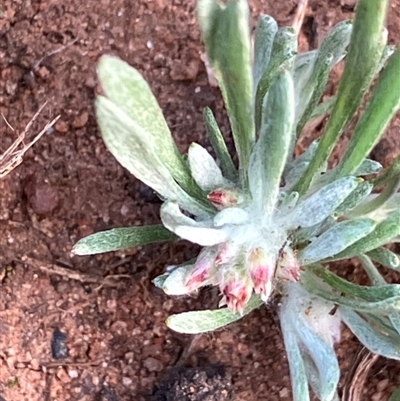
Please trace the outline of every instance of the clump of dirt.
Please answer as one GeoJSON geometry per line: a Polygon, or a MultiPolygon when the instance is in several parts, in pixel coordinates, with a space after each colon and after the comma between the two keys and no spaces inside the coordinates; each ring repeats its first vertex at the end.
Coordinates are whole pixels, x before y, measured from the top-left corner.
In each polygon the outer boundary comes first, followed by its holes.
{"type": "Polygon", "coordinates": [[[189,368],[181,367],[170,370],[167,376],[162,379],[156,386],[156,390],[148,401],[229,401],[233,399],[233,391],[232,380],[229,374],[226,373],[223,367],[219,366],[210,366],[203,368],[189,368]]]}

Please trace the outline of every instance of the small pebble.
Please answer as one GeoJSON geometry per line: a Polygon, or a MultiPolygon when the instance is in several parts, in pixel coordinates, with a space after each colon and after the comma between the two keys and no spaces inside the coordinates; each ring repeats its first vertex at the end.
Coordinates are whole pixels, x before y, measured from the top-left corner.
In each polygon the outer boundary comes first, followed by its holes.
{"type": "Polygon", "coordinates": [[[62,120],[59,120],[55,125],[55,127],[56,131],[60,133],[64,133],[68,132],[69,128],[68,123],[62,120]]]}
{"type": "Polygon", "coordinates": [[[162,370],[163,368],[163,364],[155,358],[149,357],[150,358],[146,358],[143,362],[144,367],[150,372],[158,372],[162,370]]]}
{"type": "Polygon", "coordinates": [[[132,383],[132,379],[131,379],[128,377],[123,377],[122,380],[123,385],[127,387],[129,387],[132,383]]]}
{"type": "Polygon", "coordinates": [[[73,369],[72,369],[68,371],[68,374],[71,379],[74,379],[78,377],[79,375],[78,371],[73,369]]]}
{"type": "Polygon", "coordinates": [[[81,128],[85,126],[87,124],[89,116],[88,112],[85,111],[79,116],[75,118],[72,124],[73,127],[76,128],[81,128]]]}
{"type": "Polygon", "coordinates": [[[65,368],[62,368],[57,371],[56,375],[61,382],[65,384],[69,383],[71,382],[71,378],[68,374],[64,369],[65,368]]]}
{"type": "Polygon", "coordinates": [[[69,351],[66,342],[67,337],[65,333],[61,332],[57,327],[53,332],[53,335],[51,343],[51,347],[52,355],[54,359],[64,359],[68,357],[69,355],[69,351]]]}

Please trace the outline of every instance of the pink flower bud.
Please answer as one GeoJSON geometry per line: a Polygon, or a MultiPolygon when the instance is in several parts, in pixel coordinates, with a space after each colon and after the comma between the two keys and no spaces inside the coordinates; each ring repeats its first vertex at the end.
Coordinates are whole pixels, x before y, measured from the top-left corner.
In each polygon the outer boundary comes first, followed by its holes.
{"type": "Polygon", "coordinates": [[[222,303],[226,303],[230,311],[234,313],[242,313],[243,309],[249,300],[251,296],[252,292],[252,287],[251,283],[249,279],[238,277],[229,280],[225,283],[221,289],[224,296],[222,302],[222,303]]]}
{"type": "Polygon", "coordinates": [[[238,190],[230,188],[220,188],[213,191],[207,195],[207,199],[218,209],[222,209],[235,206],[243,201],[243,195],[238,190]]]}
{"type": "Polygon", "coordinates": [[[263,299],[267,299],[271,293],[272,287],[272,282],[273,272],[275,267],[275,263],[273,258],[269,258],[263,248],[259,247],[255,248],[249,253],[247,261],[251,279],[253,283],[255,293],[262,295],[263,299]]]}
{"type": "Polygon", "coordinates": [[[215,265],[219,266],[225,264],[229,263],[233,261],[233,259],[236,259],[239,253],[239,247],[235,244],[232,242],[225,242],[219,246],[217,255],[215,259],[215,265]]]}
{"type": "Polygon", "coordinates": [[[282,256],[278,263],[278,270],[277,274],[281,279],[296,282],[300,280],[300,266],[297,258],[295,254],[291,248],[287,247],[284,251],[282,256]]]}
{"type": "Polygon", "coordinates": [[[216,250],[216,248],[213,247],[209,248],[204,248],[198,256],[193,269],[187,280],[186,285],[189,293],[195,290],[204,285],[206,285],[211,276],[211,272],[214,266],[216,250]]]}

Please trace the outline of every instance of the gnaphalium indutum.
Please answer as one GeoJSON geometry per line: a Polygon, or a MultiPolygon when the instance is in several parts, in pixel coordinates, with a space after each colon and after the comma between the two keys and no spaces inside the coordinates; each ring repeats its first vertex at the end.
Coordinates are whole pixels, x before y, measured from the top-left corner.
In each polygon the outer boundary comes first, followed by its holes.
{"type": "Polygon", "coordinates": [[[159,107],[149,87],[138,71],[116,57],[102,56],[98,66],[98,75],[104,94],[96,99],[96,115],[105,144],[120,163],[157,193],[163,201],[161,212],[162,225],[121,228],[95,234],[79,241],[74,248],[76,254],[91,254],[181,238],[203,246],[196,260],[169,268],[153,282],[171,296],[188,294],[206,285],[220,286],[221,309],[189,312],[169,317],[167,324],[176,331],[196,333],[217,329],[240,318],[269,300],[273,292],[280,294],[279,316],[291,371],[294,400],[309,400],[309,384],[321,400],[334,400],[340,372],[332,344],[340,339],[340,325],[342,320],[369,350],[391,358],[400,359],[400,284],[387,284],[373,262],[400,271],[400,257],[383,246],[400,238],[400,157],[387,169],[367,157],[381,136],[400,105],[400,51],[386,45],[387,35],[384,25],[388,1],[362,0],[358,2],[355,20],[339,23],[328,34],[318,49],[297,54],[297,35],[292,28],[278,28],[274,18],[261,16],[255,31],[252,47],[248,6],[246,0],[229,0],[224,4],[211,0],[198,0],[198,15],[209,61],[220,86],[227,110],[237,153],[238,167],[234,163],[210,109],[204,111],[205,125],[218,162],[200,145],[192,143],[185,158],[179,153],[159,107]],[[349,282],[330,271],[328,262],[357,257],[371,280],[371,286],[362,286],[349,282]],[[328,169],[328,160],[336,143],[362,103],[368,89],[377,75],[377,81],[361,113],[343,156],[336,167],[328,169]],[[308,121],[328,115],[323,135],[299,156],[295,155],[295,145],[308,121]],[[331,69],[344,58],[345,64],[337,95],[320,103],[331,69]]]}

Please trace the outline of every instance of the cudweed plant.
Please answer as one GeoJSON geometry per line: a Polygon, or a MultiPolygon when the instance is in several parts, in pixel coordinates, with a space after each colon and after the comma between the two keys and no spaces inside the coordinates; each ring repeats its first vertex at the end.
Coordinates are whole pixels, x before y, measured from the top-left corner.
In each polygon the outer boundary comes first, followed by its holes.
{"type": "Polygon", "coordinates": [[[153,282],[171,296],[189,294],[206,285],[218,286],[221,293],[220,309],[188,312],[168,317],[167,325],[174,330],[186,333],[201,333],[221,328],[269,302],[273,296],[279,296],[279,317],[290,367],[294,401],[310,400],[309,385],[321,400],[335,400],[340,372],[333,344],[340,340],[340,326],[343,321],[368,350],[389,358],[400,359],[400,285],[387,283],[374,264],[400,271],[400,258],[384,246],[400,239],[400,156],[384,171],[380,164],[367,158],[400,105],[400,51],[386,45],[387,35],[384,23],[389,0],[359,0],[354,21],[343,21],[332,29],[317,50],[298,54],[296,34],[292,28],[278,28],[274,18],[262,15],[255,31],[254,48],[251,43],[247,0],[228,0],[225,5],[213,0],[198,0],[198,15],[208,57],[220,86],[229,117],[238,160],[237,168],[210,109],[204,111],[205,125],[218,162],[199,144],[191,144],[186,158],[179,153],[156,100],[139,72],[116,57],[102,56],[97,72],[105,95],[96,99],[96,115],[105,144],[120,163],[157,193],[163,201],[160,225],[114,229],[92,235],[79,241],[74,248],[76,255],[92,254],[162,241],[173,241],[180,237],[204,247],[196,259],[170,268],[153,282]],[[330,270],[330,262],[357,257],[370,279],[370,285],[361,286],[337,275],[330,270]],[[318,116],[329,116],[322,136],[298,157],[293,150],[306,124],[318,116]],[[328,160],[336,143],[360,107],[365,102],[343,156],[336,167],[328,168],[328,160]],[[337,93],[332,99],[321,103],[330,70],[344,58],[345,66],[337,93]],[[363,98],[377,76],[377,80],[367,101],[363,98]]]}

